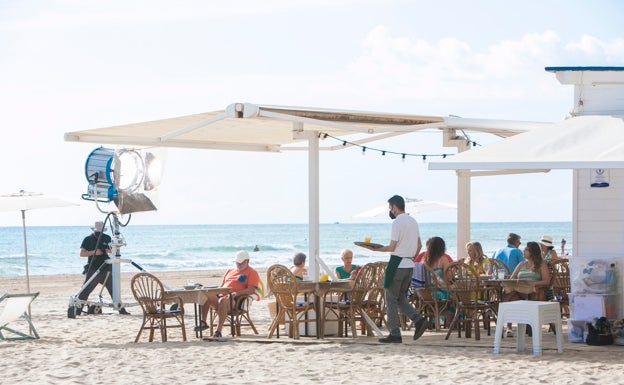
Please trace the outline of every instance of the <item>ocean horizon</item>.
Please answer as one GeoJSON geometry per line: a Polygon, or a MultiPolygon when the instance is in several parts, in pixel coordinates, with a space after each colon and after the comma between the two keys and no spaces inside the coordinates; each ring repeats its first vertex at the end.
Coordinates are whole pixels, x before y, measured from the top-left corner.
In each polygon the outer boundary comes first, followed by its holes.
{"type": "MultiPolygon", "coordinates": [[[[163,271],[225,269],[233,266],[234,255],[239,250],[249,250],[251,266],[264,268],[277,263],[291,266],[294,253],[301,251],[308,254],[308,224],[254,224],[194,225],[130,225],[119,229],[125,244],[120,249],[122,259],[129,259],[150,272],[163,271]],[[253,251],[257,245],[258,251],[253,251]]],[[[26,230],[30,275],[80,274],[87,259],[79,257],[79,248],[83,238],[91,233],[89,226],[28,226],[26,230]]],[[[389,244],[391,223],[328,223],[319,225],[319,256],[329,266],[341,265],[340,252],[347,247],[354,251],[354,263],[359,265],[380,260],[387,260],[388,253],[374,252],[354,245],[353,241],[363,241],[365,236],[370,236],[375,243],[389,244]]],[[[538,241],[543,234],[551,235],[555,241],[556,250],[559,254],[561,238],[566,239],[566,253],[573,251],[572,222],[476,222],[471,224],[471,240],[480,241],[487,256],[506,244],[506,236],[510,231],[520,235],[524,244],[529,241],[538,241]]],[[[0,227],[0,276],[19,276],[25,274],[23,234],[21,226],[0,227]]],[[[456,222],[439,223],[419,223],[423,245],[430,236],[439,236],[446,240],[448,254],[457,260],[456,222]]],[[[122,264],[122,271],[139,271],[129,264],[122,264]]],[[[464,248],[460,247],[460,257],[464,257],[464,248]]]]}

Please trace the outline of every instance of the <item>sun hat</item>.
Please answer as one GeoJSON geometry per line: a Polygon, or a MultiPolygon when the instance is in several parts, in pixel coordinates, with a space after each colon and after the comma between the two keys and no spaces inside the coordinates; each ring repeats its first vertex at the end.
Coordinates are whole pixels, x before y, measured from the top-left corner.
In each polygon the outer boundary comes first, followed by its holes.
{"type": "Polygon", "coordinates": [[[242,251],[244,250],[240,251],[236,254],[236,256],[235,261],[238,263],[242,263],[246,260],[249,260],[249,255],[247,251],[242,251]]]}
{"type": "Polygon", "coordinates": [[[539,243],[545,246],[549,247],[553,246],[553,241],[551,236],[547,235],[543,235],[540,240],[539,243]]]}
{"type": "Polygon", "coordinates": [[[91,227],[91,230],[97,232],[103,232],[108,230],[106,229],[108,228],[104,227],[104,222],[100,221],[96,221],[93,227],[91,227]]]}

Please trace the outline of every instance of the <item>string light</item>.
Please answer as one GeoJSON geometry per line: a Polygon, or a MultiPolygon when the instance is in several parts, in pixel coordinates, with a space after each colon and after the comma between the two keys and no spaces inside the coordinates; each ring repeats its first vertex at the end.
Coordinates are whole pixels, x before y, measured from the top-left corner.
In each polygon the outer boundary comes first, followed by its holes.
{"type": "MultiPolygon", "coordinates": [[[[401,156],[402,161],[405,161],[407,157],[421,157],[423,163],[426,163],[427,157],[440,157],[444,159],[455,154],[448,154],[444,153],[438,154],[407,153],[401,152],[397,152],[364,146],[335,137],[326,133],[319,133],[319,137],[324,139],[329,138],[342,142],[342,146],[346,147],[348,143],[348,145],[361,148],[362,156],[368,151],[380,152],[382,156],[386,156],[386,154],[398,155],[401,156]]],[[[476,142],[470,140],[464,133],[464,136],[468,145],[472,144],[473,147],[480,145],[476,142]]]]}

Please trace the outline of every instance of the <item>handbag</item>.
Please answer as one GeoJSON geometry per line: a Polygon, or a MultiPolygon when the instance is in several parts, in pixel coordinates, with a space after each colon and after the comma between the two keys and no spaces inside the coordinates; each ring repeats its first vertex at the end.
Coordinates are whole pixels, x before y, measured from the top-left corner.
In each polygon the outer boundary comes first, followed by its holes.
{"type": "Polygon", "coordinates": [[[591,345],[610,345],[614,343],[613,336],[611,330],[611,325],[609,321],[606,317],[601,317],[593,321],[595,322],[588,322],[587,327],[588,331],[586,339],[586,344],[591,345]]]}

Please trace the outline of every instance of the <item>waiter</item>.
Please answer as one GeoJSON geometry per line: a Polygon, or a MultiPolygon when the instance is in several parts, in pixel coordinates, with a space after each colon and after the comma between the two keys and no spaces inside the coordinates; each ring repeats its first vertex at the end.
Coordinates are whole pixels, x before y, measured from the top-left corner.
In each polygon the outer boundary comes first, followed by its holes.
{"type": "Polygon", "coordinates": [[[371,250],[391,253],[390,259],[387,265],[384,277],[384,284],[387,313],[387,322],[391,332],[387,337],[379,338],[380,343],[402,343],[399,309],[402,313],[413,321],[415,329],[413,339],[416,340],[421,337],[427,326],[426,319],[420,315],[412,305],[408,302],[406,297],[412,278],[414,265],[413,261],[420,251],[422,244],[417,221],[405,212],[405,201],[401,196],[395,195],[388,200],[389,208],[389,216],[393,220],[389,245],[376,248],[365,246],[371,250]]]}

